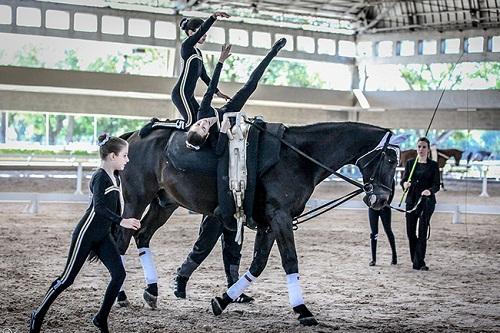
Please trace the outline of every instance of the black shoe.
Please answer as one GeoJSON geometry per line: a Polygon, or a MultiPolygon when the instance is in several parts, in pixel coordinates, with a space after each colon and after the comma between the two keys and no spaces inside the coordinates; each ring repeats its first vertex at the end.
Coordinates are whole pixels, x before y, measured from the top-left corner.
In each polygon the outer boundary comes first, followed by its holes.
{"type": "Polygon", "coordinates": [[[178,275],[177,275],[175,279],[174,286],[174,295],[178,298],[186,299],[186,290],[187,282],[189,278],[178,275]]]}
{"type": "Polygon", "coordinates": [[[102,322],[98,317],[97,315],[93,317],[92,321],[93,325],[97,327],[99,329],[100,333],[109,333],[108,325],[107,324],[107,320],[106,322],[102,322]]]}
{"type": "Polygon", "coordinates": [[[37,317],[37,311],[32,311],[30,319],[29,328],[29,332],[32,333],[39,333],[41,328],[42,322],[37,317]]]}
{"type": "Polygon", "coordinates": [[[247,295],[243,293],[240,296],[234,300],[233,303],[251,303],[255,300],[254,298],[247,295]]]}
{"type": "Polygon", "coordinates": [[[397,265],[397,257],[393,257],[391,263],[391,265],[397,265]]]}
{"type": "Polygon", "coordinates": [[[371,260],[373,261],[370,261],[369,266],[375,266],[376,265],[376,261],[375,260],[371,260]]]}
{"type": "Polygon", "coordinates": [[[423,271],[429,271],[429,267],[425,265],[424,265],[420,267],[420,270],[423,271]]]}
{"type": "Polygon", "coordinates": [[[276,52],[276,53],[282,49],[286,44],[287,41],[286,38],[282,38],[278,40],[277,40],[272,47],[272,50],[276,52]]]}

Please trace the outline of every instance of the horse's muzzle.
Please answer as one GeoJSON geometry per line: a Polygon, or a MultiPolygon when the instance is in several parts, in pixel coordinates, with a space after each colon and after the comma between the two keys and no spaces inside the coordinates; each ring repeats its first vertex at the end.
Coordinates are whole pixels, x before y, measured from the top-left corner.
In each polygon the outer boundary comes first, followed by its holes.
{"type": "Polygon", "coordinates": [[[370,194],[366,194],[363,198],[363,202],[369,207],[375,210],[379,210],[386,206],[388,202],[388,197],[387,199],[385,195],[377,195],[373,193],[368,193],[370,194]]]}

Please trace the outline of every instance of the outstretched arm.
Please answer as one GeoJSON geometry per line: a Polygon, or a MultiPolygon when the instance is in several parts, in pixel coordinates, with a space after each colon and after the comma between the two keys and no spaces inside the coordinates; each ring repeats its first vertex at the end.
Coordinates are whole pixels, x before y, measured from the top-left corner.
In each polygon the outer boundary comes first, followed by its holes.
{"type": "Polygon", "coordinates": [[[230,17],[227,13],[223,12],[215,12],[215,13],[205,20],[198,30],[192,35],[187,38],[184,42],[183,44],[189,46],[193,47],[196,45],[203,35],[207,34],[206,33],[217,19],[219,17],[227,18],[230,17]]]}
{"type": "Polygon", "coordinates": [[[213,74],[212,79],[209,84],[206,92],[203,98],[199,109],[197,119],[201,119],[213,116],[213,112],[211,107],[211,103],[213,99],[213,95],[217,92],[217,86],[219,81],[220,75],[222,69],[223,63],[230,55],[231,45],[227,44],[222,46],[222,49],[219,61],[216,66],[213,74]]]}

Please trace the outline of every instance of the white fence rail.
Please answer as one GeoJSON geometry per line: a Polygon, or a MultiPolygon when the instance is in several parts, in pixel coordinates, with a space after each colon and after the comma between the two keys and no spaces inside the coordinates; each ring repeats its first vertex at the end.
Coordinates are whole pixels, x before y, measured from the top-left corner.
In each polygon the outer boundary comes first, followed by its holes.
{"type": "MultiPolygon", "coordinates": [[[[25,211],[36,215],[39,211],[39,206],[40,202],[54,202],[89,203],[90,199],[89,195],[64,193],[44,193],[22,192],[0,192],[0,202],[27,202],[28,204],[25,211]]],[[[446,213],[452,213],[452,223],[457,224],[462,223],[461,214],[477,214],[500,215],[500,206],[475,205],[441,204],[437,203],[435,212],[446,213]]],[[[344,203],[337,208],[344,209],[367,210],[367,206],[360,200],[352,200],[344,203]]],[[[312,199],[306,204],[310,208],[315,208],[328,202],[328,200],[312,199]]]]}

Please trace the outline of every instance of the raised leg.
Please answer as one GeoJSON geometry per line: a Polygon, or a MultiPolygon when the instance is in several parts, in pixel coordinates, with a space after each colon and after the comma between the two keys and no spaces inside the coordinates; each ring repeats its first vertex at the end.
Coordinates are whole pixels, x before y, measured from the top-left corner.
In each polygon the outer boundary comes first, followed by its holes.
{"type": "Polygon", "coordinates": [[[285,45],[287,40],[283,38],[276,42],[267,54],[259,64],[253,71],[249,78],[243,87],[234,95],[232,99],[223,106],[224,112],[239,112],[243,107],[246,102],[251,95],[256,89],[259,81],[263,75],[266,69],[272,60],[285,45]]]}

